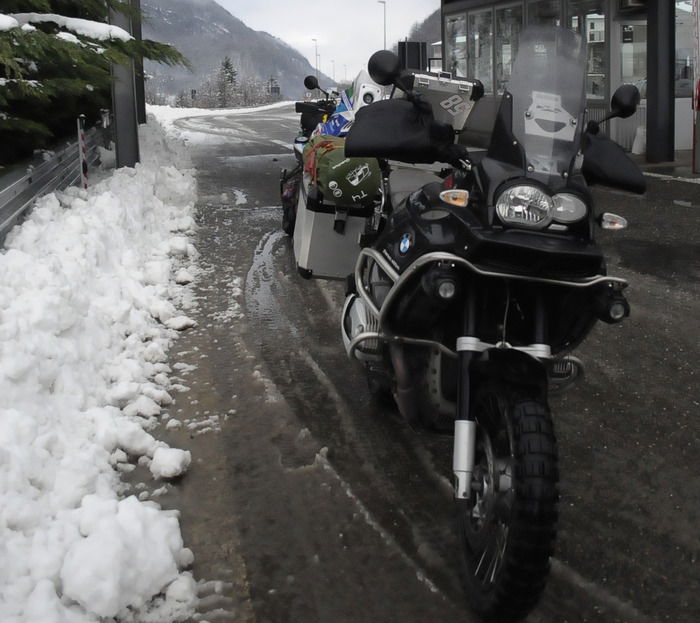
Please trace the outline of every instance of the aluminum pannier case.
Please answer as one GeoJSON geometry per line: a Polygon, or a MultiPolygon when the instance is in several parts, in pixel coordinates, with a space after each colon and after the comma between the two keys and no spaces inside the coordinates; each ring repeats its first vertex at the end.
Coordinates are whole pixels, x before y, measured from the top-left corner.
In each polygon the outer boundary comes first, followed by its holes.
{"type": "Polygon", "coordinates": [[[344,153],[344,139],[320,136],[312,139],[304,154],[305,168],[299,196],[294,234],[294,253],[301,276],[331,279],[343,279],[354,272],[355,264],[361,248],[361,237],[370,231],[376,203],[380,201],[381,173],[376,159],[366,158],[345,158],[344,153]]]}
{"type": "MultiPolygon", "coordinates": [[[[483,94],[483,87],[479,81],[470,81],[464,78],[453,78],[449,72],[427,73],[410,73],[402,79],[408,88],[421,94],[432,106],[434,116],[437,121],[450,124],[457,133],[462,129],[477,99],[483,94]]],[[[403,98],[404,94],[397,89],[394,96],[403,98]]]]}

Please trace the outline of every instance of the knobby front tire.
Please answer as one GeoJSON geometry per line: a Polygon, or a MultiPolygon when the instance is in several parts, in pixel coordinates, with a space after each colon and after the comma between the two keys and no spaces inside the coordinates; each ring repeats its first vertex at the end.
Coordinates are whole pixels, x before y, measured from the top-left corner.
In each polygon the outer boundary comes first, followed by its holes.
{"type": "Polygon", "coordinates": [[[471,607],[487,621],[503,623],[522,620],[537,604],[545,585],[553,552],[558,514],[558,453],[551,417],[546,401],[503,386],[484,387],[477,395],[474,405],[478,427],[474,480],[477,484],[469,500],[457,500],[457,526],[462,554],[464,590],[471,607]]]}

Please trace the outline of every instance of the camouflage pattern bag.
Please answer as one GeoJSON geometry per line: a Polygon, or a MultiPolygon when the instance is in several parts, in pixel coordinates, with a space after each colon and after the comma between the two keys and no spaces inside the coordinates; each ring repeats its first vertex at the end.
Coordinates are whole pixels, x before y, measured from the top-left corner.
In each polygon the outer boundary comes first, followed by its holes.
{"type": "Polygon", "coordinates": [[[350,158],[344,156],[344,139],[336,137],[319,136],[314,137],[305,151],[305,168],[311,175],[312,183],[316,183],[323,195],[324,202],[337,205],[370,207],[379,194],[381,186],[381,173],[376,159],[356,157],[350,158]]]}

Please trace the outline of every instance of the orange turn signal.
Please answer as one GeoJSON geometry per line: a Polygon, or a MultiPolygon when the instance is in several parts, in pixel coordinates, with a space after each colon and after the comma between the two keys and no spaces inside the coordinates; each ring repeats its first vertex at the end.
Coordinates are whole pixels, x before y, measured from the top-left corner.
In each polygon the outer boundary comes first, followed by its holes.
{"type": "Polygon", "coordinates": [[[442,191],[439,196],[441,200],[446,203],[452,205],[459,207],[467,207],[469,200],[469,194],[468,190],[454,189],[442,191]]]}

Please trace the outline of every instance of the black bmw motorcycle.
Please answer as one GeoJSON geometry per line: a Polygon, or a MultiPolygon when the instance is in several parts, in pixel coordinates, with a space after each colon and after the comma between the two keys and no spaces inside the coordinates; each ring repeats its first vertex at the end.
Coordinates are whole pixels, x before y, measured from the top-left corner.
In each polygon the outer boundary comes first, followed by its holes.
{"type": "MultiPolygon", "coordinates": [[[[630,314],[623,279],[607,275],[605,260],[594,236],[598,225],[612,230],[626,225],[624,219],[608,213],[597,215],[588,185],[599,183],[637,193],[646,191],[642,173],[618,145],[601,134],[598,123],[586,120],[586,41],[578,34],[565,29],[536,27],[522,32],[508,90],[502,96],[488,151],[479,159],[454,142],[454,129],[435,121],[428,105],[417,93],[406,89],[395,54],[379,51],[369,61],[369,71],[376,82],[406,91],[403,98],[385,100],[359,111],[345,144],[346,156],[371,156],[391,161],[450,164],[440,179],[416,189],[388,215],[376,242],[361,249],[343,310],[342,333],[347,353],[365,363],[371,391],[394,399],[401,413],[411,422],[454,433],[453,463],[458,530],[462,553],[464,590],[471,605],[486,621],[520,621],[536,605],[546,582],[555,540],[558,514],[558,451],[548,400],[549,391],[566,386],[583,374],[583,364],[571,354],[598,321],[617,324],[630,314]]],[[[625,84],[615,92],[607,118],[632,116],[640,99],[635,87],[625,84]]]]}

